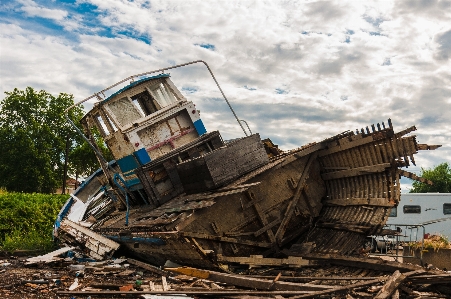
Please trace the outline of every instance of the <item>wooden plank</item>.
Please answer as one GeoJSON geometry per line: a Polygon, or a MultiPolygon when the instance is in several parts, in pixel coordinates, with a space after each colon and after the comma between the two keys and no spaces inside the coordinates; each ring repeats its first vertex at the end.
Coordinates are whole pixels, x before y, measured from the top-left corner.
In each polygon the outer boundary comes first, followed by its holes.
{"type": "Polygon", "coordinates": [[[352,141],[348,143],[342,144],[319,151],[319,157],[332,154],[355,147],[369,143],[374,141],[373,136],[371,135],[366,137],[352,141]]]}
{"type": "MultiPolygon", "coordinates": [[[[344,280],[342,281],[351,280],[371,280],[378,279],[378,277],[370,276],[372,277],[368,277],[346,276],[328,276],[324,277],[308,276],[282,276],[278,279],[281,281],[303,282],[305,282],[315,280],[324,280],[337,281],[344,280]]],[[[251,277],[265,279],[272,279],[273,277],[274,276],[262,275],[248,275],[251,277]]]]}
{"type": "Polygon", "coordinates": [[[397,270],[390,276],[390,277],[386,282],[384,285],[374,298],[377,299],[385,299],[392,295],[392,294],[397,288],[402,281],[405,280],[406,276],[402,274],[397,270]]]}
{"type": "Polygon", "coordinates": [[[337,230],[353,232],[360,233],[360,234],[365,233],[369,233],[369,231],[375,227],[371,226],[362,226],[350,224],[334,223],[317,223],[316,227],[323,228],[327,228],[337,230]]]}
{"type": "Polygon", "coordinates": [[[393,293],[406,278],[413,275],[420,274],[426,272],[425,270],[418,270],[409,272],[402,274],[401,274],[399,270],[396,270],[390,277],[378,293],[374,298],[377,299],[384,299],[390,297],[393,293]]]}
{"type": "Polygon", "coordinates": [[[356,176],[365,175],[371,173],[384,172],[387,168],[391,166],[391,164],[389,163],[384,163],[380,164],[374,165],[354,168],[351,169],[325,173],[321,174],[321,177],[325,180],[329,180],[342,178],[356,176]]]}
{"type": "MultiPolygon", "coordinates": [[[[247,190],[246,194],[253,204],[255,210],[258,218],[263,226],[263,228],[268,227],[269,227],[269,223],[264,212],[258,203],[257,200],[252,192],[248,191],[247,190]]],[[[271,243],[274,244],[276,241],[273,231],[269,228],[270,229],[265,230],[271,243]]]]}
{"type": "Polygon", "coordinates": [[[265,226],[252,234],[256,237],[257,237],[262,234],[269,230],[281,222],[281,218],[279,216],[278,218],[274,220],[270,223],[265,226]]]}
{"type": "Polygon", "coordinates": [[[331,289],[322,291],[312,292],[308,294],[298,296],[290,297],[290,299],[312,298],[320,298],[320,296],[329,294],[333,293],[337,293],[347,291],[350,289],[355,288],[363,287],[379,283],[385,280],[381,277],[376,279],[362,282],[348,285],[346,286],[338,287],[331,289]]]}
{"type": "Polygon", "coordinates": [[[380,271],[388,271],[393,272],[397,270],[404,272],[415,271],[419,269],[419,266],[415,265],[403,264],[372,258],[361,258],[341,256],[336,256],[328,254],[296,254],[296,252],[290,253],[290,255],[302,256],[304,259],[322,261],[335,265],[343,266],[354,267],[373,270],[380,271]]]}
{"type": "Polygon", "coordinates": [[[316,285],[312,285],[279,281],[274,282],[266,279],[259,279],[245,276],[245,275],[222,273],[218,272],[187,267],[180,267],[178,268],[164,268],[168,271],[203,279],[213,280],[212,281],[225,283],[237,286],[260,290],[267,290],[272,285],[272,290],[285,291],[316,291],[330,289],[330,286],[316,285]]]}
{"type": "Polygon", "coordinates": [[[443,145],[435,145],[421,144],[417,144],[418,150],[434,150],[442,146],[443,145]]]}
{"type": "Polygon", "coordinates": [[[81,226],[67,219],[66,219],[61,222],[60,230],[61,230],[72,236],[79,242],[84,245],[91,251],[87,254],[96,259],[101,260],[108,256],[113,254],[120,246],[120,244],[97,233],[87,228],[81,226]]]}
{"type": "Polygon", "coordinates": [[[350,198],[348,199],[342,199],[326,200],[322,201],[323,205],[332,206],[368,206],[389,207],[393,207],[395,203],[391,201],[390,201],[386,198],[350,198]]]}
{"type": "MultiPolygon", "coordinates": [[[[309,175],[310,168],[314,160],[316,160],[318,153],[313,153],[309,158],[304,168],[300,178],[297,184],[296,190],[295,191],[293,197],[289,203],[286,211],[285,212],[285,216],[282,221],[275,235],[276,240],[280,244],[286,231],[288,225],[293,215],[294,209],[301,197],[301,193],[305,187],[306,181],[309,175]]],[[[309,209],[310,215],[312,217],[316,216],[307,200],[306,203],[309,209]]]]}
{"type": "Polygon", "coordinates": [[[50,263],[50,262],[62,260],[62,258],[57,257],[65,253],[74,249],[76,247],[70,247],[66,246],[66,247],[61,248],[47,254],[29,258],[27,259],[25,264],[28,265],[44,262],[46,263],[50,263]]]}
{"type": "Polygon", "coordinates": [[[240,244],[258,247],[267,248],[269,248],[273,245],[270,243],[262,242],[258,242],[246,240],[240,240],[235,238],[225,237],[210,235],[202,233],[188,232],[180,232],[180,235],[186,237],[190,237],[202,239],[218,241],[230,243],[240,244]]]}
{"type": "Polygon", "coordinates": [[[305,260],[300,257],[293,257],[293,256],[286,258],[265,258],[261,255],[252,255],[249,257],[234,257],[224,256],[218,253],[217,260],[222,262],[226,262],[243,264],[255,266],[298,266],[296,267],[302,266],[309,265],[309,261],[305,260]]]}
{"type": "Polygon", "coordinates": [[[150,271],[157,274],[165,277],[169,276],[169,273],[166,271],[162,270],[157,267],[154,266],[137,260],[129,258],[127,258],[127,261],[132,264],[142,268],[150,271]]]}
{"type": "MultiPolygon", "coordinates": [[[[230,290],[226,289],[222,290],[208,290],[203,288],[200,290],[170,290],[165,292],[163,291],[132,291],[134,292],[126,291],[92,291],[88,290],[82,291],[57,291],[56,294],[61,295],[71,295],[84,297],[90,295],[95,295],[105,297],[105,296],[132,295],[136,296],[148,294],[149,295],[162,295],[166,298],[171,295],[181,295],[180,298],[187,298],[186,295],[196,295],[227,296],[236,295],[235,299],[236,298],[246,298],[242,296],[248,296],[252,295],[256,296],[260,296],[289,295],[294,295],[307,294],[311,291],[275,291],[271,290],[259,291],[237,290],[232,289],[230,290]]],[[[180,296],[173,296],[174,298],[178,298],[180,296]]]]}
{"type": "Polygon", "coordinates": [[[420,182],[425,183],[429,185],[433,185],[433,182],[431,181],[418,176],[416,174],[403,170],[398,170],[398,173],[403,176],[406,177],[411,178],[409,179],[415,180],[420,182]]]}

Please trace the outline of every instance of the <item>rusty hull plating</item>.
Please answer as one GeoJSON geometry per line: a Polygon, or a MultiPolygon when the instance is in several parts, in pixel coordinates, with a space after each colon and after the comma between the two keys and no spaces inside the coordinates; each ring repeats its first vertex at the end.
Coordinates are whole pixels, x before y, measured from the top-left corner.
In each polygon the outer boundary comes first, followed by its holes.
{"type": "Polygon", "coordinates": [[[399,168],[414,164],[414,155],[420,150],[434,149],[439,146],[418,144],[414,135],[409,135],[415,126],[395,133],[391,122],[354,132],[348,131],[317,143],[312,143],[285,153],[278,151],[269,140],[260,141],[259,133],[225,143],[217,131],[207,133],[195,105],[184,98],[165,73],[133,82],[107,98],[96,95],[100,100],[82,120],[85,134],[94,146],[92,129],[96,128],[104,138],[116,161],[107,163],[99,156],[102,168],[87,179],[73,194],[61,211],[55,224],[55,234],[62,243],[85,246],[73,235],[74,226],[60,225],[67,220],[119,244],[134,255],[157,265],[162,265],[168,260],[185,265],[214,269],[238,258],[253,255],[272,256],[292,246],[307,248],[305,254],[336,253],[347,255],[361,248],[366,236],[380,233],[392,208],[400,201],[400,175],[423,181],[425,180],[399,168]]]}

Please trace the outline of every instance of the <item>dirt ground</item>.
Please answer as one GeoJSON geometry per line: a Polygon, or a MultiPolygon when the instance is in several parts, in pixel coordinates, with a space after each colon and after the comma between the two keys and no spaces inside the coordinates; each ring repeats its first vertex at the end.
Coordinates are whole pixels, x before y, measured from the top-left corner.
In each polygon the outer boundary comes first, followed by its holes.
{"type": "MultiPolygon", "coordinates": [[[[88,289],[99,290],[119,290],[119,288],[124,286],[128,287],[133,286],[134,289],[141,290],[147,289],[142,285],[149,286],[149,282],[154,282],[157,286],[162,284],[160,276],[130,264],[124,263],[119,264],[112,260],[104,264],[100,267],[88,267],[81,263],[77,263],[65,261],[55,263],[26,266],[24,263],[26,258],[14,258],[1,261],[0,276],[0,298],[22,299],[27,298],[89,298],[89,296],[79,296],[57,295],[56,291],[67,291],[77,279],[79,285],[74,290],[88,289]],[[84,270],[73,269],[76,267],[70,265],[76,265],[84,270]]],[[[108,296],[108,298],[118,298],[113,296],[108,296]]]]}

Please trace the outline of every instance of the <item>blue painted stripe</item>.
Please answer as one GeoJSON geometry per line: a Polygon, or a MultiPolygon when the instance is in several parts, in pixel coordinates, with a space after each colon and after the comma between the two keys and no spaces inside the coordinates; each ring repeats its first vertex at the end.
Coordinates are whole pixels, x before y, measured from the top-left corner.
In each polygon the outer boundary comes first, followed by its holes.
{"type": "Polygon", "coordinates": [[[166,245],[166,243],[163,239],[157,238],[145,238],[141,237],[121,236],[112,236],[104,235],[104,237],[120,242],[131,243],[146,243],[156,245],[166,245]]]}
{"type": "Polygon", "coordinates": [[[123,174],[124,173],[125,173],[133,170],[139,167],[138,161],[136,159],[133,155],[129,155],[117,160],[117,162],[123,174]]]}
{"type": "Polygon", "coordinates": [[[145,148],[141,148],[141,149],[135,152],[134,153],[135,156],[140,164],[143,165],[151,161],[151,159],[147,152],[145,148]]]}
{"type": "Polygon", "coordinates": [[[199,136],[205,134],[207,132],[205,127],[201,119],[199,119],[194,122],[194,126],[196,130],[199,135],[199,136]]]}
{"type": "Polygon", "coordinates": [[[74,198],[72,197],[70,197],[66,202],[58,214],[54,224],[54,234],[56,231],[60,226],[62,221],[69,211],[74,202],[74,198]]]}

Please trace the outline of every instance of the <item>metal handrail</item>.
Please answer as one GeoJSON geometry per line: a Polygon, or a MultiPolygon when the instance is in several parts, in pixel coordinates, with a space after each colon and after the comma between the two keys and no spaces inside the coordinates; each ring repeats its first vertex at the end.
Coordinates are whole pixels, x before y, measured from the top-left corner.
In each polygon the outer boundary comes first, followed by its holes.
{"type": "Polygon", "coordinates": [[[124,193],[126,201],[126,210],[125,225],[128,226],[129,214],[129,202],[127,189],[126,191],[125,188],[121,186],[117,180],[118,178],[126,187],[126,183],[121,176],[117,173],[115,173],[113,179],[114,182],[120,190],[124,193]]]}
{"type": "Polygon", "coordinates": [[[252,132],[247,122],[248,121],[246,121],[242,119],[238,121],[243,122],[246,124],[246,125],[251,135],[252,135],[252,132]]]}

